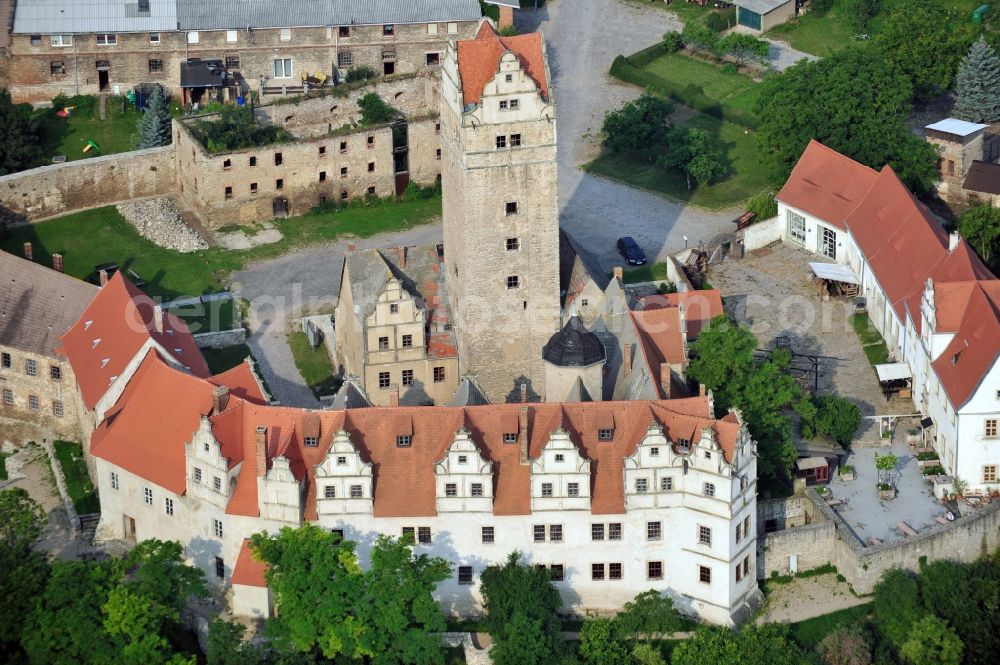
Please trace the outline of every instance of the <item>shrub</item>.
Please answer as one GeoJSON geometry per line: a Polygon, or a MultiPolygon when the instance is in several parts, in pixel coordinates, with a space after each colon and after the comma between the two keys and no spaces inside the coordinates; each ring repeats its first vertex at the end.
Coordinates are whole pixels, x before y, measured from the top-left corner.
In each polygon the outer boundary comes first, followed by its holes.
{"type": "Polygon", "coordinates": [[[366,65],[358,65],[348,69],[346,76],[346,82],[351,83],[373,79],[379,77],[379,73],[373,67],[366,65]]]}
{"type": "Polygon", "coordinates": [[[661,295],[676,293],[677,292],[677,288],[676,284],[670,281],[666,281],[660,283],[657,287],[657,293],[661,295]]]}
{"type": "Polygon", "coordinates": [[[936,460],[939,459],[939,454],[934,451],[924,451],[917,454],[917,459],[920,461],[936,460]]]}
{"type": "Polygon", "coordinates": [[[863,629],[857,625],[843,625],[830,633],[817,645],[817,650],[826,665],[867,665],[872,662],[871,650],[866,640],[863,629]]]}
{"type": "Polygon", "coordinates": [[[834,3],[834,0],[811,0],[809,11],[817,16],[823,16],[831,9],[834,3]]]}
{"type": "Polygon", "coordinates": [[[357,103],[361,113],[361,125],[372,125],[385,123],[390,121],[395,118],[397,111],[384,101],[377,93],[371,92],[360,98],[357,103]]]}
{"type": "Polygon", "coordinates": [[[755,213],[755,221],[759,221],[769,219],[777,216],[778,212],[774,192],[770,191],[762,191],[750,198],[746,207],[747,211],[755,213]]]}
{"type": "Polygon", "coordinates": [[[284,129],[273,125],[259,124],[250,106],[238,107],[226,105],[222,110],[219,119],[210,121],[206,120],[195,121],[190,127],[193,135],[204,145],[209,152],[221,152],[291,141],[295,138],[284,129]]]}
{"type": "Polygon", "coordinates": [[[720,71],[727,74],[735,74],[738,72],[738,68],[736,64],[727,62],[720,66],[720,71]]]}
{"type": "Polygon", "coordinates": [[[736,22],[736,7],[731,7],[721,11],[714,11],[710,12],[705,16],[704,21],[706,25],[717,33],[721,32],[735,26],[736,22]]]}
{"type": "Polygon", "coordinates": [[[684,46],[684,42],[681,33],[674,31],[664,33],[662,45],[669,52],[675,52],[679,50],[684,46]]]}

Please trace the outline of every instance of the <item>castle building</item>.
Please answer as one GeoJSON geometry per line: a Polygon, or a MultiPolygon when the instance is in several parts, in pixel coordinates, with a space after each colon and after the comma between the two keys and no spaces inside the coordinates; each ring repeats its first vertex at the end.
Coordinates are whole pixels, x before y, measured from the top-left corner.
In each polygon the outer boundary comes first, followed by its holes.
{"type": "Polygon", "coordinates": [[[990,125],[970,122],[953,118],[946,118],[925,127],[925,139],[939,152],[938,169],[940,178],[935,188],[942,199],[961,210],[980,205],[1000,206],[1000,124],[990,125]]]}
{"type": "Polygon", "coordinates": [[[267,94],[301,94],[304,85],[321,86],[344,80],[350,68],[364,66],[384,76],[439,70],[448,40],[472,36],[482,13],[476,0],[300,0],[291,3],[274,0],[258,0],[250,6],[226,0],[51,0],[42,2],[1,2],[10,12],[11,21],[4,18],[1,59],[5,60],[7,86],[16,102],[48,101],[55,96],[107,93],[122,94],[140,83],[159,83],[184,102],[232,101],[252,90],[267,94]]]}
{"type": "Polygon", "coordinates": [[[490,22],[482,22],[475,39],[450,42],[441,76],[441,126],[445,277],[455,317],[461,372],[473,375],[492,403],[519,400],[523,384],[531,400],[544,399],[545,373],[541,351],[551,336],[561,329],[556,147],[556,113],[544,44],[538,33],[509,37],[499,37],[490,22]]]}

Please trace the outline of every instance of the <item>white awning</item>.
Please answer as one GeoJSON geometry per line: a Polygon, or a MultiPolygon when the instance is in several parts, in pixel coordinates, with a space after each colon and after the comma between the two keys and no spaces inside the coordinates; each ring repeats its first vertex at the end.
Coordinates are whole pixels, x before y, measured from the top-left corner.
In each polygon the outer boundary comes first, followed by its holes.
{"type": "Polygon", "coordinates": [[[809,263],[810,267],[815,275],[821,279],[851,284],[859,285],[860,281],[855,275],[853,271],[849,265],[832,263],[809,263]]]}
{"type": "Polygon", "coordinates": [[[798,459],[796,463],[798,470],[802,471],[812,469],[820,468],[828,466],[828,462],[826,457],[811,457],[798,459]]]}
{"type": "Polygon", "coordinates": [[[875,369],[877,373],[880,382],[884,382],[911,379],[912,375],[906,363],[889,363],[885,364],[875,365],[875,369]]]}

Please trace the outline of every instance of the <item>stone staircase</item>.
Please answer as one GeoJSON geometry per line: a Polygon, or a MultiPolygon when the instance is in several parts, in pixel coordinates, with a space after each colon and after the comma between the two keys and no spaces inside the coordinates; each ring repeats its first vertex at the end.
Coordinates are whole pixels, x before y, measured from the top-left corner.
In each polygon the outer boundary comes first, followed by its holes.
{"type": "Polygon", "coordinates": [[[89,544],[93,544],[96,532],[101,517],[100,513],[95,514],[79,515],[80,525],[80,539],[89,544]]]}

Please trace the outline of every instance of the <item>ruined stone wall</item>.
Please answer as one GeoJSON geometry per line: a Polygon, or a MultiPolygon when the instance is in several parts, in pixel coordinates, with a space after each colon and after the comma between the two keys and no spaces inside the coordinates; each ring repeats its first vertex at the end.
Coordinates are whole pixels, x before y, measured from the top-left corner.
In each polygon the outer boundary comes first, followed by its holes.
{"type": "Polygon", "coordinates": [[[23,422],[28,426],[37,429],[38,436],[51,435],[68,440],[83,441],[90,428],[79,417],[83,410],[75,377],[69,364],[65,360],[29,352],[5,345],[0,344],[0,352],[10,359],[10,367],[0,367],[0,416],[23,422]],[[36,373],[33,377],[26,372],[26,363],[33,360],[36,373]],[[58,367],[59,378],[52,378],[52,367],[58,367]]]}
{"type": "Polygon", "coordinates": [[[137,198],[166,195],[172,192],[174,185],[174,146],[164,147],[110,155],[42,167],[0,177],[0,203],[31,221],[137,198]]]}

